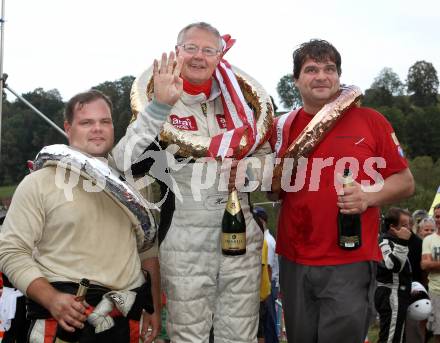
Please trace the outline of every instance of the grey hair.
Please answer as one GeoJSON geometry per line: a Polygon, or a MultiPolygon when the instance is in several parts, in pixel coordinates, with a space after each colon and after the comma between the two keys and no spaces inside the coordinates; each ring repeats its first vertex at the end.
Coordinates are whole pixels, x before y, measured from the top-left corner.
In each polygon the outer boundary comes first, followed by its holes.
{"type": "Polygon", "coordinates": [[[431,223],[431,224],[435,225],[435,220],[430,216],[424,218],[419,222],[418,226],[419,228],[425,224],[427,223],[431,223]]]}
{"type": "Polygon", "coordinates": [[[221,36],[219,32],[216,28],[209,24],[205,22],[197,22],[188,25],[181,30],[178,35],[177,40],[177,45],[182,44],[184,40],[185,36],[185,35],[190,29],[195,28],[207,31],[215,35],[219,40],[219,49],[223,49],[223,41],[221,36]]]}

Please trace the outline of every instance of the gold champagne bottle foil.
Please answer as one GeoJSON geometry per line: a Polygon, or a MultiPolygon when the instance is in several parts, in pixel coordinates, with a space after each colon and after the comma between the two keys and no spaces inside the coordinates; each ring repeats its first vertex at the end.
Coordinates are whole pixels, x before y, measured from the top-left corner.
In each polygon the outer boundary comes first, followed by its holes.
{"type": "Polygon", "coordinates": [[[76,298],[83,300],[89,288],[90,283],[88,279],[83,278],[83,279],[80,280],[79,286],[76,294],[76,298]]]}
{"type": "Polygon", "coordinates": [[[352,186],[353,186],[354,182],[353,178],[352,178],[351,174],[345,177],[343,177],[343,182],[342,180],[343,187],[352,186]]]}
{"type": "Polygon", "coordinates": [[[228,211],[231,215],[235,215],[240,212],[241,208],[241,206],[240,204],[237,190],[233,190],[229,195],[228,200],[226,207],[226,211],[228,211]]]}

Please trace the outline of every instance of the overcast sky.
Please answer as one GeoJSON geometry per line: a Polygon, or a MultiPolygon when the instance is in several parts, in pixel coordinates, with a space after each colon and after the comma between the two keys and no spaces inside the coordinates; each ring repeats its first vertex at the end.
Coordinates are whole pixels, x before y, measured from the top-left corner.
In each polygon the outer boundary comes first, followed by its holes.
{"type": "Polygon", "coordinates": [[[297,45],[312,38],[326,39],[335,45],[342,55],[342,83],[355,84],[366,90],[383,67],[391,67],[404,82],[410,66],[419,60],[429,61],[440,73],[440,2],[436,0],[403,1],[385,0],[355,1],[341,0],[326,1],[280,0],[264,1],[226,0],[220,1],[196,0],[5,0],[5,27],[4,72],[9,74],[8,85],[20,94],[42,87],[46,90],[57,88],[65,100],[78,92],[105,81],[113,81],[127,75],[137,76],[151,65],[152,61],[163,52],[173,49],[178,31],[186,24],[197,21],[206,21],[218,28],[222,34],[229,33],[238,41],[225,57],[231,63],[244,70],[262,83],[270,94],[276,95],[276,86],[280,78],[292,70],[291,53],[297,45]]]}

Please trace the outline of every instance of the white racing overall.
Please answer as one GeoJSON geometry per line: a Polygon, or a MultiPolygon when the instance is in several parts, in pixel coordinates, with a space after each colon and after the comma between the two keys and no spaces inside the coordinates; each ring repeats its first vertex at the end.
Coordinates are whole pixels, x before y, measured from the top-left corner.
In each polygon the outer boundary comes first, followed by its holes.
{"type": "MultiPolygon", "coordinates": [[[[215,342],[245,343],[256,342],[258,323],[261,262],[261,251],[263,234],[253,218],[249,206],[247,193],[239,193],[241,204],[246,221],[247,251],[243,256],[223,256],[221,250],[221,223],[227,200],[228,191],[219,191],[219,167],[207,173],[208,166],[215,162],[207,162],[193,161],[180,168],[170,168],[168,176],[175,181],[175,190],[161,208],[161,221],[160,230],[168,230],[160,246],[160,260],[162,285],[167,297],[167,308],[169,312],[167,327],[168,334],[172,342],[208,342],[210,330],[214,324],[215,342]],[[193,172],[194,168],[198,170],[204,170],[202,179],[193,172]],[[199,191],[199,183],[210,186],[199,191]]],[[[128,128],[126,135],[114,149],[113,154],[119,169],[127,170],[148,147],[152,140],[157,137],[165,120],[182,130],[191,130],[203,136],[211,137],[225,131],[220,93],[215,80],[209,100],[204,94],[192,95],[183,93],[179,101],[172,107],[152,101],[128,128]],[[130,151],[131,156],[123,158],[124,150],[130,151]]],[[[269,144],[265,143],[256,153],[262,155],[262,151],[270,152],[269,144]]]]}

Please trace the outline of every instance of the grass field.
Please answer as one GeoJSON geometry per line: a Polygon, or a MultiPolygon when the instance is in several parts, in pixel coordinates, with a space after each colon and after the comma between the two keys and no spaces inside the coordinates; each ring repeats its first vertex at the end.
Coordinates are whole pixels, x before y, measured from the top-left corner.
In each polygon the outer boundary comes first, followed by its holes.
{"type": "Polygon", "coordinates": [[[17,186],[15,185],[11,185],[13,186],[1,186],[0,189],[0,199],[9,198],[11,198],[17,186]]]}

